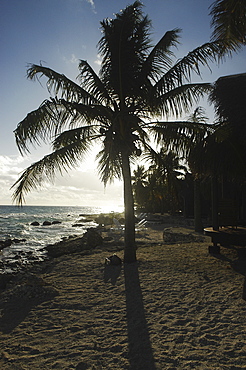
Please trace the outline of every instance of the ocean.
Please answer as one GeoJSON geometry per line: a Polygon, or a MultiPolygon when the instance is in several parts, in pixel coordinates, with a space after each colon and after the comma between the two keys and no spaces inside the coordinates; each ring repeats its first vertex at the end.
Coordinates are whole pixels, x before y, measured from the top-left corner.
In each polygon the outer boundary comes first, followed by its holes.
{"type": "Polygon", "coordinates": [[[25,206],[21,207],[13,206],[0,206],[0,240],[3,241],[7,239],[16,239],[17,243],[13,243],[8,247],[6,247],[0,251],[0,273],[11,273],[31,263],[35,263],[46,259],[46,252],[43,248],[48,244],[52,244],[60,240],[64,237],[68,237],[72,235],[82,236],[88,228],[98,226],[93,222],[86,222],[86,215],[103,213],[105,209],[98,207],[40,206],[25,206]],[[43,221],[55,222],[47,227],[43,225],[43,221]],[[34,222],[39,222],[38,227],[30,224],[34,222]],[[78,224],[81,226],[73,226],[78,224]]]}

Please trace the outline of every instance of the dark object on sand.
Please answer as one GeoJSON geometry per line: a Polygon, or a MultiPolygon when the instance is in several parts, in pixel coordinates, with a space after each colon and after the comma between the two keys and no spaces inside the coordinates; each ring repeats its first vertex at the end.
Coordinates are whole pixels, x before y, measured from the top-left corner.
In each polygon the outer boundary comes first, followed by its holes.
{"type": "Polygon", "coordinates": [[[115,254],[114,254],[108,258],[105,258],[105,265],[120,265],[122,262],[121,258],[119,257],[115,254]]]}

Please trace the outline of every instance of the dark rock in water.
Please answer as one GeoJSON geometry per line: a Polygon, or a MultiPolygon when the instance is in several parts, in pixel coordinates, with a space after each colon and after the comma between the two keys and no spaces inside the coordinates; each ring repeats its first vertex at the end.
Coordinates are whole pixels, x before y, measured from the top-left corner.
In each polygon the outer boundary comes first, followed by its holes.
{"type": "Polygon", "coordinates": [[[10,239],[6,239],[4,243],[5,247],[11,246],[12,242],[12,240],[10,239]]]}
{"type": "Polygon", "coordinates": [[[11,239],[7,239],[5,240],[1,240],[0,243],[0,250],[1,250],[7,247],[11,246],[12,242],[12,241],[11,239]]]}
{"type": "Polygon", "coordinates": [[[14,242],[12,243],[18,244],[19,243],[26,242],[26,239],[18,239],[16,238],[12,240],[14,242]]]}
{"type": "Polygon", "coordinates": [[[39,222],[35,221],[30,224],[33,226],[39,226],[40,225],[39,222]]]}
{"type": "Polygon", "coordinates": [[[4,240],[0,240],[0,250],[1,250],[12,245],[12,243],[13,243],[17,244],[22,242],[26,242],[26,239],[20,239],[14,238],[13,240],[9,239],[4,240]]]}
{"type": "Polygon", "coordinates": [[[103,239],[99,233],[98,233],[96,229],[92,228],[89,228],[86,233],[85,233],[83,237],[85,240],[88,247],[94,248],[103,244],[103,239]]]}
{"type": "Polygon", "coordinates": [[[49,221],[44,221],[42,225],[45,226],[50,226],[51,224],[51,222],[49,221]]]}
{"type": "Polygon", "coordinates": [[[61,221],[60,221],[54,220],[56,221],[52,221],[52,223],[53,225],[57,224],[61,224],[61,221]]]}
{"type": "Polygon", "coordinates": [[[83,227],[84,225],[85,224],[77,223],[75,224],[73,224],[72,227],[83,227]]]}

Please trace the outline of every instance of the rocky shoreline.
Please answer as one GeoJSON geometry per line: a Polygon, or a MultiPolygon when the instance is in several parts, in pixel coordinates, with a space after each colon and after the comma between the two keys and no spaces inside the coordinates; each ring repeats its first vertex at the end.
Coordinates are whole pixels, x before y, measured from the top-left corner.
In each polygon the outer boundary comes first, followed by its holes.
{"type": "Polygon", "coordinates": [[[32,252],[19,251],[15,253],[15,257],[11,260],[8,260],[5,264],[4,261],[0,261],[0,268],[2,268],[3,273],[0,274],[0,289],[5,289],[7,282],[11,280],[13,276],[28,269],[31,269],[53,258],[59,257],[63,255],[83,252],[81,251],[91,250],[97,246],[103,246],[103,239],[100,234],[98,228],[89,228],[83,235],[82,237],[80,236],[73,235],[67,238],[62,238],[62,240],[58,242],[53,244],[49,244],[41,250],[45,253],[43,254],[42,258],[33,256],[32,252]]]}
{"type": "Polygon", "coordinates": [[[193,368],[214,369],[242,369],[246,360],[245,342],[246,336],[242,328],[245,324],[245,302],[242,298],[242,289],[246,269],[245,260],[240,261],[235,249],[222,248],[220,257],[208,253],[210,238],[196,233],[190,229],[166,224],[154,224],[136,233],[138,263],[115,266],[105,265],[105,259],[115,253],[123,259],[123,235],[112,236],[108,228],[99,229],[104,244],[90,247],[88,243],[89,238],[70,238],[49,247],[51,253],[60,256],[52,257],[13,276],[0,296],[0,334],[1,340],[0,367],[6,370],[19,369],[112,369],[116,370],[139,369],[149,368],[158,370],[189,369],[193,368]],[[163,239],[163,232],[167,239],[163,239]]]}
{"type": "MultiPolygon", "coordinates": [[[[89,223],[94,222],[99,226],[89,228],[82,236],[74,235],[64,238],[53,244],[49,244],[35,252],[22,250],[15,250],[10,258],[0,260],[0,289],[5,289],[7,283],[15,275],[19,273],[23,273],[29,269],[37,267],[53,258],[56,258],[67,254],[80,253],[84,251],[92,250],[97,247],[106,246],[108,249],[112,243],[115,244],[115,237],[121,250],[123,247],[123,236],[115,235],[112,238],[111,228],[113,221],[113,214],[87,215],[78,215],[83,217],[83,222],[89,223]]],[[[188,234],[186,229],[181,228],[185,225],[190,225],[191,221],[180,217],[167,215],[163,216],[150,216],[148,225],[153,228],[157,228],[163,230],[163,240],[168,243],[176,243],[180,241],[189,242],[202,241],[204,236],[192,234],[192,228],[188,234]],[[169,226],[176,225],[182,226],[177,233],[169,226]]],[[[25,243],[26,239],[18,240],[20,239],[0,241],[0,249],[4,249],[13,244],[18,243],[25,243]]],[[[117,214],[118,219],[123,223],[124,221],[122,214],[117,214]]],[[[45,222],[41,225],[45,227],[51,225],[45,222]]],[[[81,221],[79,219],[75,226],[80,225],[81,221]]]]}

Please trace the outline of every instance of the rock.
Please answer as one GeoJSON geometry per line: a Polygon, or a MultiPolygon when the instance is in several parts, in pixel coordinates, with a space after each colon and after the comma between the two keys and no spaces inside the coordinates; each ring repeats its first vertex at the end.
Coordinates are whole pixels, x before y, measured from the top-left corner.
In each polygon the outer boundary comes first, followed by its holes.
{"type": "Polygon", "coordinates": [[[54,225],[59,224],[61,224],[61,221],[55,220],[56,221],[52,221],[53,226],[54,225]]]}
{"type": "Polygon", "coordinates": [[[86,233],[81,237],[73,236],[75,237],[70,237],[66,239],[64,239],[57,243],[48,245],[45,248],[45,249],[50,257],[58,257],[66,254],[79,253],[79,252],[100,246],[103,244],[103,239],[97,231],[93,228],[89,229],[88,229],[86,233]]]}
{"type": "Polygon", "coordinates": [[[13,238],[15,239],[10,240],[12,239],[0,240],[0,250],[1,250],[12,245],[12,243],[13,243],[17,244],[22,242],[26,242],[26,239],[21,239],[13,238]]]}
{"type": "Polygon", "coordinates": [[[105,259],[105,264],[108,265],[113,265],[118,266],[116,265],[121,265],[122,261],[120,257],[119,257],[114,253],[113,255],[108,258],[105,259]]]}
{"type": "Polygon", "coordinates": [[[84,225],[85,224],[77,223],[75,224],[73,224],[72,227],[83,227],[84,225]]]}
{"type": "Polygon", "coordinates": [[[71,238],[64,240],[61,241],[57,243],[48,245],[45,248],[45,249],[50,257],[58,257],[66,254],[77,253],[81,251],[82,250],[87,249],[85,245],[83,237],[74,237],[76,238],[71,238]]]}
{"type": "Polygon", "coordinates": [[[51,222],[49,221],[44,221],[42,225],[45,226],[50,226],[51,224],[51,222]]]}
{"type": "Polygon", "coordinates": [[[86,233],[85,233],[83,237],[86,242],[87,246],[94,248],[103,244],[103,239],[99,233],[98,233],[96,229],[92,228],[89,228],[86,233]]]}
{"type": "Polygon", "coordinates": [[[33,226],[39,226],[40,225],[39,222],[35,221],[30,224],[33,226]]]}
{"type": "Polygon", "coordinates": [[[110,236],[107,236],[102,239],[107,242],[115,240],[114,239],[114,238],[110,236]]]}
{"type": "Polygon", "coordinates": [[[5,240],[1,240],[0,243],[0,250],[1,250],[7,247],[11,246],[12,242],[12,241],[11,239],[7,239],[5,240]]]}
{"type": "Polygon", "coordinates": [[[164,243],[168,244],[181,243],[200,242],[204,242],[204,237],[200,235],[195,235],[191,233],[186,233],[177,229],[177,231],[174,229],[169,228],[165,228],[163,231],[163,239],[164,243]]]}
{"type": "Polygon", "coordinates": [[[18,239],[16,238],[12,240],[14,242],[12,243],[18,244],[19,243],[26,242],[26,239],[18,239]]]}

